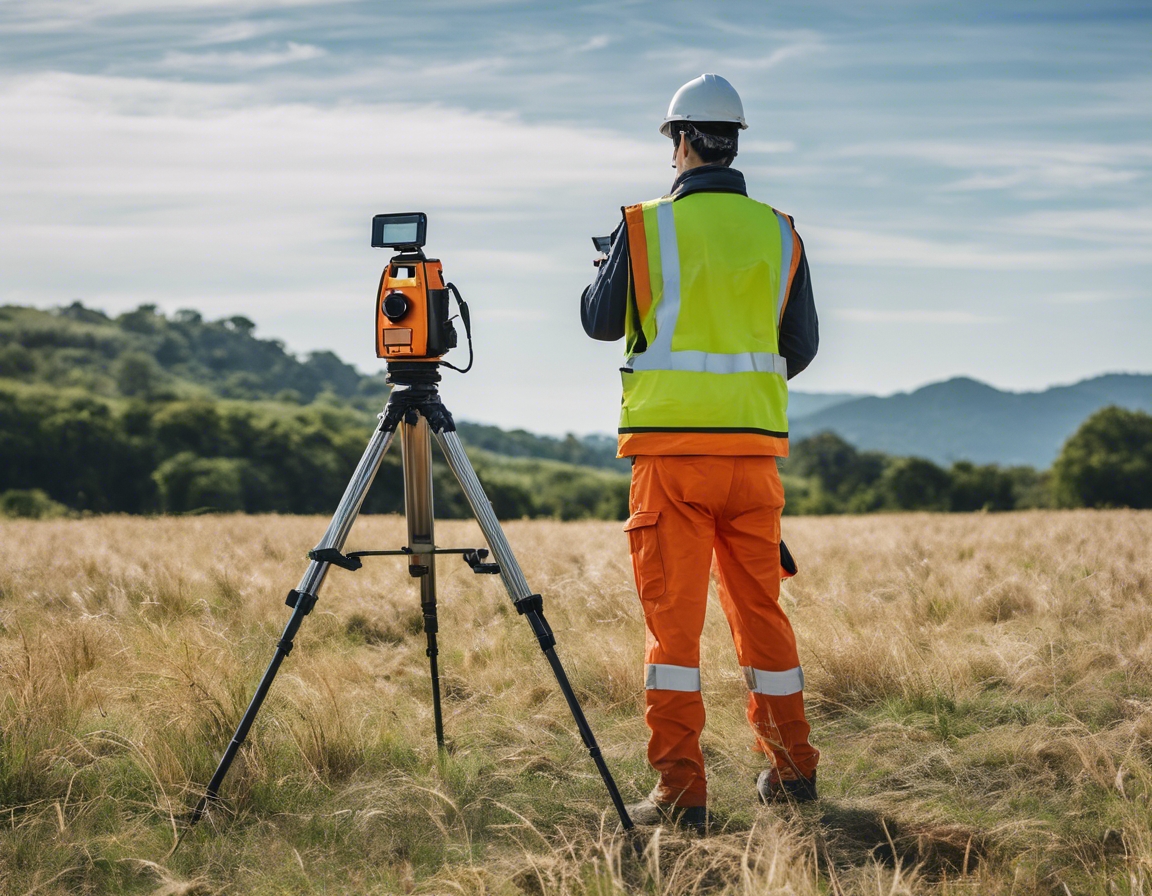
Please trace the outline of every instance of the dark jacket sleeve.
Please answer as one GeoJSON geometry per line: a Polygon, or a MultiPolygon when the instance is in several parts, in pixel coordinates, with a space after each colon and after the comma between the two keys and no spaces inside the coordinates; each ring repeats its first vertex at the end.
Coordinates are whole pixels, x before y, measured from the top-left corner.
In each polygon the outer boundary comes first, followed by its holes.
{"type": "Polygon", "coordinates": [[[779,339],[779,352],[786,360],[789,380],[806,368],[817,354],[819,343],[818,319],[814,301],[806,252],[802,240],[800,260],[789,293],[789,297],[780,326],[779,339]]]}
{"type": "Polygon", "coordinates": [[[584,290],[581,301],[581,320],[586,334],[597,340],[614,341],[624,337],[629,284],[627,232],[623,220],[613,233],[611,246],[607,259],[600,263],[594,281],[584,290]]]}

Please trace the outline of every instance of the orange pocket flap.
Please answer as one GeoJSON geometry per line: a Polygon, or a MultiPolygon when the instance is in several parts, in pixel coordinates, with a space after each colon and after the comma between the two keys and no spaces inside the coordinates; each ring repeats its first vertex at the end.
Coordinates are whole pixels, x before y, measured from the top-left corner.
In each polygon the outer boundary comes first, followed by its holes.
{"type": "Polygon", "coordinates": [[[624,531],[627,532],[656,525],[660,515],[660,511],[635,511],[626,522],[624,526],[624,531]]]}

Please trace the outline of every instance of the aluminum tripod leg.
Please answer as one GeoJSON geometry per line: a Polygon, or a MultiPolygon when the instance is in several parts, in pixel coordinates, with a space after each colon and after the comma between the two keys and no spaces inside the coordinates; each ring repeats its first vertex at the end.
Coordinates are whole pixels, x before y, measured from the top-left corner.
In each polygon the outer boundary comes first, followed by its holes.
{"type": "MultiPolygon", "coordinates": [[[[196,824],[202,816],[209,800],[216,798],[220,787],[264,700],[283,660],[292,650],[294,638],[303,620],[316,603],[317,595],[329,569],[330,563],[312,560],[298,586],[289,596],[289,605],[293,607],[293,612],[277,644],[275,653],[205,792],[190,818],[190,826],[196,824]]],[[[394,430],[383,428],[383,424],[374,433],[359,462],[325,533],[315,550],[334,549],[341,550],[394,435],[394,430]]]]}
{"type": "Polygon", "coordinates": [[[455,431],[446,430],[435,434],[448,464],[458,481],[499,567],[502,580],[518,611],[527,618],[542,647],[579,730],[582,740],[598,770],[625,830],[634,827],[621,796],[555,650],[555,638],[543,614],[541,598],[531,591],[505,536],[493,509],[455,431]]]}
{"type": "Polygon", "coordinates": [[[427,644],[426,653],[429,660],[435,733],[438,748],[445,748],[438,667],[436,581],[431,445],[428,421],[423,415],[417,415],[415,423],[401,422],[400,428],[404,481],[404,502],[408,536],[408,546],[413,552],[409,560],[409,573],[420,580],[420,598],[427,644]]]}

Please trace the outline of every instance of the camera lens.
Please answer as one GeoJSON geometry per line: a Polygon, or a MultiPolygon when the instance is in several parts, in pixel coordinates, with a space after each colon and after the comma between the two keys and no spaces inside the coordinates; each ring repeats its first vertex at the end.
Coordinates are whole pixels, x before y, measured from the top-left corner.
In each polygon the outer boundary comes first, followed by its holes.
{"type": "Polygon", "coordinates": [[[382,309],[385,316],[392,322],[397,322],[409,312],[410,304],[404,293],[394,292],[386,296],[383,302],[382,309]]]}

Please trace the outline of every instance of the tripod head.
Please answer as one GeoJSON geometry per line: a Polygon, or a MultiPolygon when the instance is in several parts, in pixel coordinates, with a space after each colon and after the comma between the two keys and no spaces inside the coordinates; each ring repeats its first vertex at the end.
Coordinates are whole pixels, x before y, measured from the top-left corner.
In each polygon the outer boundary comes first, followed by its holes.
{"type": "Polygon", "coordinates": [[[405,386],[418,390],[433,392],[437,391],[436,387],[442,378],[439,372],[440,361],[397,361],[387,361],[387,384],[405,386]]]}
{"type": "Polygon", "coordinates": [[[373,220],[372,246],[400,250],[390,260],[382,273],[377,293],[376,310],[376,357],[388,359],[390,372],[394,361],[440,364],[466,373],[472,362],[469,309],[452,283],[445,284],[440,259],[429,258],[423,253],[428,218],[423,212],[376,215],[373,220]],[[468,340],[470,356],[468,366],[462,369],[441,360],[442,356],[459,343],[450,310],[450,294],[455,297],[468,340]]]}

